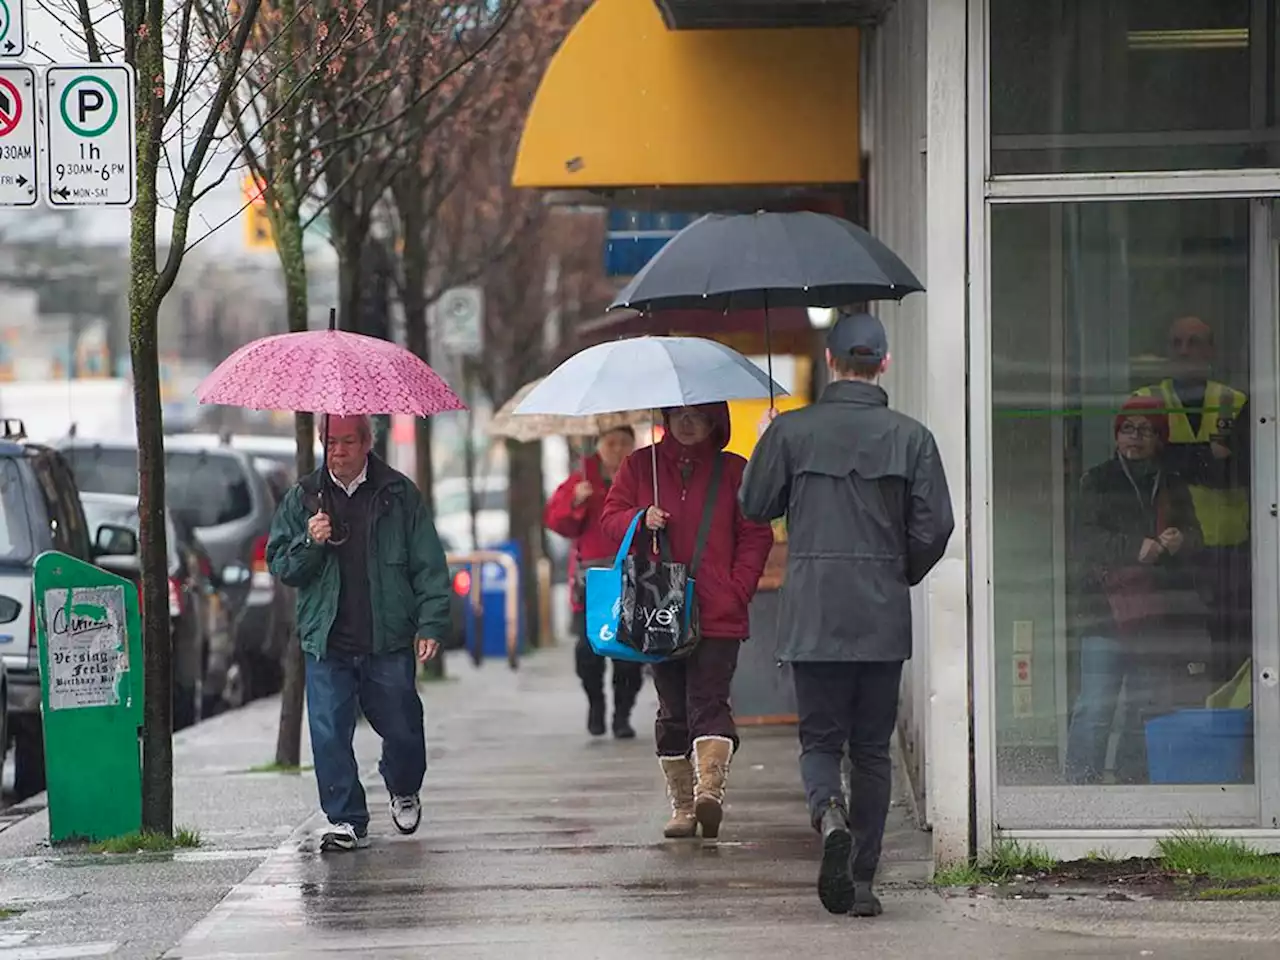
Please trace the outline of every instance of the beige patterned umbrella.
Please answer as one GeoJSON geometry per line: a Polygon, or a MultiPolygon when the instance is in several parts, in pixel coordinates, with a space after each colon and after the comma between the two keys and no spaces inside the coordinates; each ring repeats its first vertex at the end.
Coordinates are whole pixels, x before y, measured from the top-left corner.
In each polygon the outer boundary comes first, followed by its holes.
{"type": "Polygon", "coordinates": [[[488,432],[491,436],[507,438],[520,442],[530,442],[556,436],[597,436],[625,426],[640,427],[651,423],[652,411],[644,410],[585,416],[571,416],[543,414],[529,415],[515,415],[514,410],[542,380],[538,379],[525,385],[495,414],[488,427],[488,432]]]}

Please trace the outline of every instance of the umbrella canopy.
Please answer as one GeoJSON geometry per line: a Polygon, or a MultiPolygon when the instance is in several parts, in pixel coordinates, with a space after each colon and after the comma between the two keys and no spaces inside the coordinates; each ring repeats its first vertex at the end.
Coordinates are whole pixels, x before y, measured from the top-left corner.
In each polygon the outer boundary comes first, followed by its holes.
{"type": "Polygon", "coordinates": [[[786,392],[743,355],[720,343],[695,337],[644,337],[600,344],[572,356],[536,385],[516,408],[516,415],[551,414],[577,417],[636,410],[686,406],[730,400],[765,398],[786,392]]]}
{"type": "Polygon", "coordinates": [[[610,307],[649,311],[696,308],[726,311],[780,307],[839,307],[871,300],[898,299],[925,288],[894,252],[858,225],[831,215],[808,212],[760,213],[736,215],[710,214],[695,221],[670,240],[617,296],[610,307]]]}
{"type": "Polygon", "coordinates": [[[443,412],[465,409],[465,405],[434,370],[412,353],[388,341],[333,329],[264,337],[242,347],[220,364],[198,387],[195,394],[201,403],[229,405],[264,410],[300,411],[342,416],[369,414],[408,414],[423,417],[443,412]]]}
{"type": "Polygon", "coordinates": [[[526,384],[496,413],[488,428],[489,435],[515,440],[519,442],[530,442],[550,437],[576,437],[599,436],[617,428],[641,426],[651,421],[651,411],[645,410],[593,415],[579,417],[547,414],[521,415],[516,413],[516,409],[543,380],[539,379],[526,384]]]}

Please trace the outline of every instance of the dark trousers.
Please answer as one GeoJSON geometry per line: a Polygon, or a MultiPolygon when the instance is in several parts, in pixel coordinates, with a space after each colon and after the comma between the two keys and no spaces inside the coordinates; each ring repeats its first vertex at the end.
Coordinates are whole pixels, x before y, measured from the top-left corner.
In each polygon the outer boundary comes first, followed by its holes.
{"type": "Polygon", "coordinates": [[[847,744],[851,764],[849,825],[854,838],[853,877],[859,881],[872,881],[878,865],[891,795],[891,769],[890,746],[896,723],[903,663],[899,661],[869,662],[796,662],[791,664],[798,709],[802,773],[811,820],[818,829],[823,812],[833,803],[845,810],[841,761],[847,744]]]}
{"type": "Polygon", "coordinates": [[[1210,672],[1212,679],[1221,684],[1232,678],[1252,653],[1253,636],[1252,609],[1253,605],[1251,547],[1246,544],[1233,547],[1207,547],[1198,554],[1196,562],[1196,582],[1202,597],[1210,609],[1209,631],[1213,644],[1210,672]]]}
{"type": "Polygon", "coordinates": [[[664,757],[687,756],[695,739],[711,736],[731,739],[736,751],[738,740],[730,700],[730,691],[742,641],[735,639],[703,638],[691,656],[685,659],[662,662],[653,665],[654,683],[659,701],[655,730],[657,754],[664,757]]]}
{"type": "Polygon", "coordinates": [[[591,704],[604,703],[604,679],[607,663],[612,663],[612,684],[615,712],[628,718],[643,684],[643,664],[608,659],[600,656],[594,652],[586,636],[584,613],[575,613],[578,637],[575,647],[575,657],[576,673],[591,704]]]}
{"type": "Polygon", "coordinates": [[[416,662],[412,649],[391,654],[375,655],[330,654],[322,659],[306,655],[306,691],[310,733],[321,806],[330,823],[350,823],[361,836],[367,831],[369,816],[353,746],[358,707],[384,742],[379,770],[392,796],[416,795],[421,788],[427,764],[423,709],[416,685],[416,662]]]}

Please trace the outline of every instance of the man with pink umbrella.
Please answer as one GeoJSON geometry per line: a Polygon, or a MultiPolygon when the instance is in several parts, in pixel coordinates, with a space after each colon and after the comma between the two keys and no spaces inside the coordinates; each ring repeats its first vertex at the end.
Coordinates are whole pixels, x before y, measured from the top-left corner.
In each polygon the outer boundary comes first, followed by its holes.
{"type": "Polygon", "coordinates": [[[367,845],[370,817],[352,745],[359,709],[383,740],[380,771],[390,796],[390,816],[400,834],[414,834],[421,822],[420,793],[427,765],[423,707],[416,686],[416,662],[434,658],[450,621],[449,571],[431,515],[414,484],[374,455],[370,413],[401,412],[421,416],[462,407],[461,402],[423,361],[390,343],[334,330],[267,338],[241,348],[208,377],[197,392],[201,401],[270,409],[312,410],[324,414],[324,465],[289,489],[276,512],[266,552],[271,573],[297,590],[298,632],[305,655],[308,717],[321,806],[330,824],[319,837],[323,852],[349,851],[367,845]]]}

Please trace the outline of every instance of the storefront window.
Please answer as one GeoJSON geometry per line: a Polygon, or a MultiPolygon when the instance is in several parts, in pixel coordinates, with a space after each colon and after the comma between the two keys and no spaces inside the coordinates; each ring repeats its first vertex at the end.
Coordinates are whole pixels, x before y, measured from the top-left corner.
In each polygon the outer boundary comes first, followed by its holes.
{"type": "Polygon", "coordinates": [[[1249,412],[1250,370],[1249,202],[1228,199],[995,206],[991,223],[991,342],[995,684],[998,782],[1001,787],[1103,787],[1157,784],[1247,784],[1253,781],[1250,663],[1252,635],[1249,412]]]}
{"type": "Polygon", "coordinates": [[[1280,120],[1277,93],[1277,32],[1280,28],[1280,0],[990,0],[990,108],[992,173],[999,174],[1266,167],[1280,165],[1280,120]]]}

